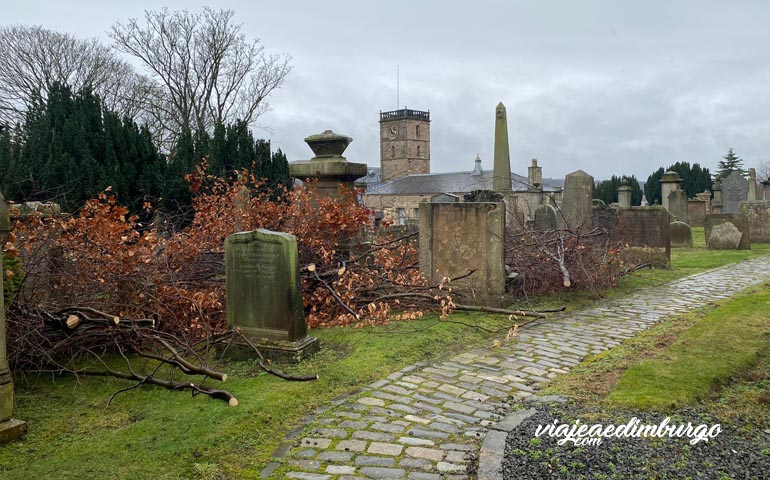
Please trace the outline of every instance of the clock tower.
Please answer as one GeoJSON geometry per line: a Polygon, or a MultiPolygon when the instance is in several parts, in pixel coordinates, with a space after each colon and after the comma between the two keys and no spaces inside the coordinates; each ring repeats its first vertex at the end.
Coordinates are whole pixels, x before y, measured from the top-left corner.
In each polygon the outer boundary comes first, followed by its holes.
{"type": "Polygon", "coordinates": [[[380,144],[381,180],[385,182],[394,180],[412,174],[425,174],[430,173],[430,112],[405,109],[385,112],[380,112],[380,144]]]}

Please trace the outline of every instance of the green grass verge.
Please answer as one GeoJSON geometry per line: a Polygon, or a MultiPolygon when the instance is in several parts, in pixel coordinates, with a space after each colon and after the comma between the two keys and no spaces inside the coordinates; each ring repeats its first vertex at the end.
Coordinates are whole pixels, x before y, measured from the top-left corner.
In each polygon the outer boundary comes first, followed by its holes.
{"type": "Polygon", "coordinates": [[[709,408],[720,413],[745,418],[766,418],[765,426],[770,418],[770,367],[761,363],[770,357],[770,288],[766,285],[748,291],[720,304],[706,306],[698,311],[665,321],[612,349],[591,357],[565,375],[558,377],[545,389],[545,393],[568,395],[589,404],[637,409],[668,410],[686,405],[706,403],[709,408]]]}
{"type": "Polygon", "coordinates": [[[759,355],[770,346],[770,289],[766,288],[760,291],[736,297],[704,316],[690,328],[683,332],[672,345],[655,354],[654,358],[644,360],[628,368],[623,374],[608,398],[610,402],[622,407],[648,409],[674,408],[695,403],[706,398],[714,387],[724,384],[739,373],[747,370],[755,364],[759,355]]]}
{"type": "MultiPolygon", "coordinates": [[[[29,432],[22,440],[0,447],[0,476],[4,479],[51,478],[63,479],[104,478],[159,479],[196,478],[257,478],[261,467],[267,463],[273,450],[282,442],[287,431],[300,424],[303,416],[337,396],[350,393],[407,365],[446,355],[469,344],[488,339],[491,334],[433,318],[368,329],[336,328],[312,331],[325,345],[322,351],[291,371],[298,373],[318,372],[320,380],[313,382],[289,382],[262,373],[253,363],[234,363],[219,367],[231,375],[223,386],[235,394],[241,403],[238,407],[228,407],[224,402],[150,386],[144,386],[118,396],[108,409],[105,405],[111,393],[130,384],[116,379],[89,377],[77,381],[71,377],[31,376],[16,378],[17,408],[13,415],[29,422],[29,432]]],[[[455,315],[451,319],[498,329],[508,321],[504,316],[455,315]]]]}

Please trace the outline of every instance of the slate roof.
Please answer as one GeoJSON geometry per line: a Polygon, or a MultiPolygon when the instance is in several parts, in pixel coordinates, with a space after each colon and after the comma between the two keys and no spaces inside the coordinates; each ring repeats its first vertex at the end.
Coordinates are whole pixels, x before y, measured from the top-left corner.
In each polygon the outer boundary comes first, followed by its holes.
{"type": "MultiPolygon", "coordinates": [[[[483,171],[482,173],[464,172],[421,174],[410,175],[388,182],[369,186],[366,193],[373,195],[405,195],[451,193],[468,193],[475,190],[493,190],[493,171],[483,171]]],[[[512,191],[527,191],[527,178],[511,172],[512,191]]],[[[543,179],[544,191],[552,191],[562,187],[564,181],[560,180],[543,179]]]]}

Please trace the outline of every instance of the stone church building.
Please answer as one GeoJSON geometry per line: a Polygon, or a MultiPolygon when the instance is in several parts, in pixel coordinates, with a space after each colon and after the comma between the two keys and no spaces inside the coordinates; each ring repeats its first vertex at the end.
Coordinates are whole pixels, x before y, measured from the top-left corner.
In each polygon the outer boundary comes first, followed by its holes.
{"type": "MultiPolygon", "coordinates": [[[[380,112],[380,169],[370,168],[368,175],[357,180],[355,185],[366,190],[362,200],[366,206],[375,210],[379,218],[390,218],[400,225],[417,222],[420,202],[441,201],[463,201],[463,195],[476,190],[493,190],[493,171],[482,169],[480,157],[476,155],[475,161],[469,160],[469,170],[449,173],[431,173],[430,116],[430,112],[404,108],[399,110],[380,112]]],[[[511,172],[511,191],[527,193],[534,182],[530,179],[511,172]]],[[[544,191],[559,196],[563,180],[544,179],[541,187],[544,191]]],[[[533,159],[533,167],[540,169],[533,159]]]]}

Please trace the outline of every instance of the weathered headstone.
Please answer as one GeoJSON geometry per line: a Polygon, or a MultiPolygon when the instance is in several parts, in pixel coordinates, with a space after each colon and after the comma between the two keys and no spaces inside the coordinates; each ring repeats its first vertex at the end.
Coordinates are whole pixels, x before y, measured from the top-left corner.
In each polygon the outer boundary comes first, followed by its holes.
{"type": "Polygon", "coordinates": [[[665,209],[670,211],[669,203],[669,196],[673,191],[680,190],[680,186],[683,181],[678,173],[671,171],[669,171],[664,173],[660,180],[661,188],[662,205],[665,209]]]}
{"type": "Polygon", "coordinates": [[[725,222],[714,226],[711,230],[707,245],[707,248],[711,250],[734,250],[738,249],[743,235],[737,228],[736,226],[729,222],[725,222]]]}
{"type": "Polygon", "coordinates": [[[748,201],[742,203],[740,207],[740,213],[746,216],[749,226],[751,242],[758,243],[770,243],[770,201],[748,201]]]}
{"type": "Polygon", "coordinates": [[[510,192],[512,188],[511,177],[510,159],[506,109],[501,101],[496,108],[494,151],[493,176],[493,190],[500,192],[510,192]]]}
{"type": "Polygon", "coordinates": [[[699,199],[688,199],[687,204],[689,221],[688,223],[693,227],[699,227],[703,226],[704,219],[707,213],[707,202],[703,200],[699,199]]]}
{"type": "Polygon", "coordinates": [[[689,223],[688,206],[686,193],[683,191],[678,189],[671,192],[668,196],[668,210],[670,214],[677,218],[675,220],[690,224],[689,223]]]}
{"type": "MultiPolygon", "coordinates": [[[[747,216],[739,213],[731,214],[725,214],[712,214],[707,216],[704,222],[704,226],[707,248],[712,249],[716,249],[711,244],[711,238],[714,227],[726,223],[732,224],[741,234],[737,249],[742,250],[750,249],[751,243],[751,236],[747,216]]],[[[733,229],[729,229],[722,232],[725,234],[733,229]]]]}
{"type": "Polygon", "coordinates": [[[748,186],[747,201],[754,201],[758,200],[757,195],[756,168],[749,168],[748,172],[749,174],[748,186]]]}
{"type": "MultiPolygon", "coordinates": [[[[26,422],[12,418],[14,402],[14,386],[8,363],[6,345],[6,323],[4,301],[3,283],[0,277],[0,444],[10,441],[24,434],[27,428],[26,422]]],[[[10,229],[10,223],[8,206],[0,194],[0,237],[4,238],[10,229]]],[[[2,248],[0,244],[0,260],[2,257],[2,248]]]]}
{"type": "Polygon", "coordinates": [[[419,253],[420,271],[434,284],[445,278],[455,279],[475,270],[470,276],[450,282],[454,289],[463,293],[473,303],[502,306],[510,302],[505,293],[504,244],[505,207],[503,203],[434,203],[420,202],[419,253]]]}
{"type": "Polygon", "coordinates": [[[761,182],[761,183],[763,187],[763,199],[766,201],[770,201],[770,180],[768,180],[761,182]]]}
{"type": "Polygon", "coordinates": [[[534,229],[537,231],[545,231],[554,230],[558,227],[557,218],[557,213],[554,207],[547,204],[543,204],[536,208],[534,216],[534,229]]]}
{"type": "Polygon", "coordinates": [[[593,228],[609,231],[613,229],[617,219],[617,209],[605,204],[605,202],[599,199],[593,199],[592,204],[592,224],[593,228]]]}
{"type": "Polygon", "coordinates": [[[721,214],[723,205],[722,204],[722,192],[721,179],[717,178],[714,182],[713,187],[713,200],[709,214],[721,214]]]}
{"type": "MultiPolygon", "coordinates": [[[[307,335],[299,276],[298,256],[296,238],[289,234],[260,229],[255,231],[235,233],[226,238],[225,247],[227,294],[227,320],[229,328],[240,328],[246,337],[258,346],[264,355],[275,360],[288,361],[297,361],[305,355],[319,349],[317,340],[307,335]]],[[[243,357],[243,347],[233,353],[243,357]]]]}
{"type": "Polygon", "coordinates": [[[620,256],[624,261],[633,265],[650,263],[654,265],[666,268],[670,267],[670,215],[662,206],[654,206],[650,207],[633,207],[620,209],[617,213],[617,221],[615,226],[611,231],[611,240],[625,244],[620,256]]]}
{"type": "Polygon", "coordinates": [[[575,230],[581,227],[586,228],[591,228],[592,210],[592,203],[594,188],[594,180],[592,176],[581,170],[566,175],[561,207],[566,225],[570,230],[575,230]]]}
{"type": "Polygon", "coordinates": [[[670,224],[670,240],[672,248],[692,248],[693,244],[692,229],[688,224],[680,221],[675,221],[670,224]]]}
{"type": "Polygon", "coordinates": [[[632,191],[631,187],[627,185],[621,185],[618,189],[618,203],[623,207],[631,207],[631,203],[632,191]]]}
{"type": "Polygon", "coordinates": [[[748,180],[738,171],[732,171],[729,176],[721,180],[722,198],[722,208],[721,212],[725,214],[737,213],[739,210],[740,203],[747,200],[749,184],[748,180]]]}

